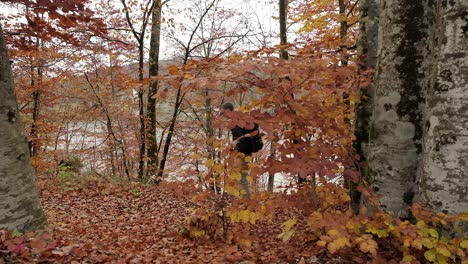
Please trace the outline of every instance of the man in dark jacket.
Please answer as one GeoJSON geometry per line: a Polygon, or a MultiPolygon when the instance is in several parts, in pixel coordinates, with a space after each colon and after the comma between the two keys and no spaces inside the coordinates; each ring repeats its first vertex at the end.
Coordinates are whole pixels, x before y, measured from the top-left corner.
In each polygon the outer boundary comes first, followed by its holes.
{"type": "MultiPolygon", "coordinates": [[[[240,185],[244,192],[244,197],[248,199],[250,198],[250,192],[248,178],[248,160],[250,160],[253,152],[253,148],[252,137],[253,136],[259,133],[258,126],[256,123],[251,130],[237,125],[231,129],[233,141],[231,144],[232,148],[237,151],[236,155],[240,164],[241,176],[240,185]]],[[[234,107],[232,103],[228,102],[223,105],[221,110],[223,115],[229,118],[232,116],[232,112],[234,111],[234,107]]]]}

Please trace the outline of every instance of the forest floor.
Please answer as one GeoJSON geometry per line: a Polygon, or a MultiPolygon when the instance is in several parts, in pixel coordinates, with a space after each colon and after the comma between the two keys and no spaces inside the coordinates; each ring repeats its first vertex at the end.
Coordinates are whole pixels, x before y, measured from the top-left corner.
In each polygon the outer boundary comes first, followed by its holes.
{"type": "MultiPolygon", "coordinates": [[[[251,230],[252,245],[248,247],[229,244],[222,240],[203,237],[192,239],[182,235],[185,220],[196,205],[193,201],[193,188],[183,184],[164,184],[160,186],[148,186],[136,183],[118,184],[100,180],[65,181],[41,178],[38,182],[42,204],[48,220],[47,231],[52,235],[53,245],[47,254],[43,253],[29,257],[32,263],[242,263],[365,263],[370,260],[358,254],[352,257],[335,256],[329,257],[323,248],[317,248],[314,243],[308,244],[291,241],[286,243],[277,237],[281,230],[282,216],[271,222],[258,222],[251,230]]],[[[23,259],[20,263],[27,262],[23,259]]],[[[15,258],[9,258],[14,262],[15,258]]]]}

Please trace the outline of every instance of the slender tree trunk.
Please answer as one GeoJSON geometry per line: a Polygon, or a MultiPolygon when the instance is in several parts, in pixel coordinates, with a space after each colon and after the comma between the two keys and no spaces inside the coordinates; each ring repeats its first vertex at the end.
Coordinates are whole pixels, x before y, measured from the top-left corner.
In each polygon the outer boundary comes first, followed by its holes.
{"type": "Polygon", "coordinates": [[[177,94],[174,108],[174,112],[172,117],[171,122],[164,146],[162,158],[160,164],[158,173],[158,177],[161,178],[162,177],[169,152],[170,147],[172,138],[174,134],[175,128],[176,123],[178,114],[182,100],[181,88],[179,86],[177,94]]]}
{"type": "Polygon", "coordinates": [[[431,81],[426,96],[426,111],[424,127],[424,154],[422,160],[422,168],[420,188],[422,200],[438,212],[458,213],[468,211],[468,114],[468,47],[467,43],[468,35],[467,15],[468,1],[437,1],[435,10],[436,22],[434,36],[435,44],[433,56],[431,81]]]}
{"type": "Polygon", "coordinates": [[[431,41],[430,41],[432,17],[431,10],[428,6],[433,1],[393,0],[387,0],[381,4],[379,23],[378,61],[375,79],[375,93],[373,103],[373,112],[369,134],[370,139],[368,160],[370,180],[373,186],[382,196],[381,203],[386,210],[395,212],[396,216],[407,217],[406,206],[412,203],[415,192],[416,177],[422,148],[424,99],[424,89],[427,85],[428,77],[427,73],[430,68],[431,41]]]}
{"type": "MultiPolygon", "coordinates": [[[[37,58],[36,63],[37,63],[36,67],[31,66],[32,69],[31,84],[34,90],[32,95],[33,97],[33,104],[32,123],[30,133],[31,140],[30,149],[30,156],[36,156],[40,148],[39,133],[38,128],[41,100],[41,88],[43,75],[42,64],[42,60],[37,58]],[[34,69],[37,69],[37,76],[35,73],[34,69]]],[[[40,40],[38,36],[36,39],[36,47],[39,52],[42,48],[40,40]]],[[[34,61],[32,59],[32,64],[34,61]]]]}
{"type": "MultiPolygon", "coordinates": [[[[286,9],[287,11],[288,0],[279,0],[279,13],[280,33],[280,44],[282,45],[286,45],[287,43],[287,28],[286,24],[287,18],[287,14],[286,9]]],[[[281,48],[280,55],[282,59],[288,59],[289,56],[287,50],[283,48],[281,48]]]]}
{"type": "MultiPolygon", "coordinates": [[[[130,28],[131,32],[136,40],[138,44],[139,60],[138,75],[138,80],[141,81],[144,79],[144,48],[145,32],[149,21],[149,17],[152,13],[155,3],[153,0],[149,0],[146,2],[146,6],[143,11],[143,17],[141,27],[139,32],[137,32],[132,21],[130,13],[127,4],[127,0],[121,0],[122,5],[123,5],[127,23],[130,28]]],[[[140,179],[143,177],[145,169],[146,139],[146,120],[144,110],[145,110],[144,93],[145,93],[144,89],[138,90],[139,114],[140,131],[139,146],[138,176],[140,179]]]]}
{"type": "MultiPolygon", "coordinates": [[[[161,178],[163,174],[169,151],[171,145],[171,141],[174,134],[178,115],[180,111],[180,107],[185,95],[182,91],[182,84],[178,88],[174,106],[174,110],[169,129],[165,142],[161,160],[159,166],[158,177],[161,178]]],[[[194,28],[187,44],[185,47],[185,52],[183,61],[183,65],[186,65],[188,63],[189,57],[193,49],[191,46],[194,37],[197,31],[201,25],[204,18],[208,13],[208,12],[214,5],[217,0],[213,0],[206,8],[200,18],[195,28],[194,28]]]]}
{"type": "Polygon", "coordinates": [[[20,120],[14,87],[13,79],[2,28],[0,24],[0,229],[15,230],[23,232],[30,231],[43,227],[45,223],[45,218],[40,205],[38,194],[34,182],[33,172],[26,139],[23,133],[23,126],[20,120]]]}
{"type": "MultiPolygon", "coordinates": [[[[141,180],[144,174],[145,161],[144,163],[145,158],[146,146],[146,122],[144,110],[144,91],[141,87],[138,93],[138,99],[140,130],[140,136],[139,157],[138,176],[141,180]]],[[[144,42],[140,41],[139,46],[139,81],[142,81],[144,78],[143,74],[144,60],[144,54],[143,43],[144,42]]]]}
{"type": "MultiPolygon", "coordinates": [[[[212,100],[209,93],[209,89],[205,87],[204,91],[205,103],[204,109],[205,107],[205,118],[206,136],[207,142],[206,140],[207,153],[209,154],[209,158],[216,161],[216,150],[214,146],[213,140],[215,136],[212,119],[213,112],[212,109],[212,100]]],[[[210,187],[216,194],[221,190],[217,184],[217,179],[219,175],[213,173],[211,176],[212,184],[211,182],[210,187]]],[[[206,51],[207,58],[208,58],[210,49],[206,51]]]]}
{"type": "Polygon", "coordinates": [[[41,93],[37,87],[36,89],[32,94],[33,98],[33,106],[32,121],[30,133],[30,138],[31,136],[30,143],[30,155],[32,156],[36,156],[40,147],[39,142],[38,133],[39,135],[38,128],[38,121],[39,117],[40,101],[41,93]]]}
{"type": "MultiPolygon", "coordinates": [[[[287,43],[287,24],[286,26],[287,18],[287,10],[288,0],[279,0],[279,15],[280,37],[280,44],[282,45],[286,45],[287,43]]],[[[269,173],[268,177],[267,190],[269,192],[273,192],[274,188],[275,174],[273,173],[269,173]]],[[[280,50],[280,57],[283,59],[287,60],[289,57],[288,52],[286,49],[282,48],[280,50]]],[[[274,157],[275,155],[276,157],[276,147],[274,142],[271,142],[270,155],[274,157]]]]}
{"type": "MultiPolygon", "coordinates": [[[[158,155],[158,150],[156,118],[156,97],[158,90],[158,81],[154,80],[151,84],[148,95],[147,115],[148,123],[147,131],[148,147],[148,167],[147,176],[157,175],[158,155]]],[[[159,57],[160,41],[161,17],[161,11],[162,7],[161,0],[155,0],[155,6],[152,13],[152,21],[150,45],[149,62],[149,73],[150,77],[156,77],[159,73],[159,57]]]]}
{"type": "MultiPolygon", "coordinates": [[[[340,22],[340,48],[342,56],[341,62],[344,66],[348,65],[348,59],[346,37],[347,36],[348,24],[346,20],[340,22]]],[[[339,12],[340,16],[346,17],[346,5],[345,0],[339,0],[339,12]]]]}

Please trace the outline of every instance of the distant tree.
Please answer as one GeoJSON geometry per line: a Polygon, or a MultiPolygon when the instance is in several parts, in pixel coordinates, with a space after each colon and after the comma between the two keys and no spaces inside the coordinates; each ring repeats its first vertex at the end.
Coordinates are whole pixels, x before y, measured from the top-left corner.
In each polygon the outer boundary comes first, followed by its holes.
{"type": "MultiPolygon", "coordinates": [[[[148,0],[143,3],[139,11],[141,15],[140,21],[142,21],[138,26],[131,14],[132,7],[128,4],[134,4],[134,2],[130,2],[126,0],[121,0],[126,18],[127,23],[130,31],[137,43],[138,53],[138,80],[143,82],[144,76],[144,62],[145,46],[146,32],[156,4],[156,1],[148,0]]],[[[138,95],[138,103],[139,101],[138,111],[140,124],[139,137],[140,140],[139,145],[138,177],[141,178],[144,176],[145,166],[146,140],[146,128],[145,105],[144,95],[146,90],[147,89],[141,88],[137,91],[138,95]]]]}
{"type": "Polygon", "coordinates": [[[92,36],[104,36],[105,27],[101,20],[96,18],[94,13],[87,6],[87,0],[76,0],[53,3],[49,1],[37,1],[21,0],[15,1],[7,0],[1,1],[11,5],[15,4],[18,15],[6,15],[5,19],[9,25],[5,30],[8,43],[11,43],[11,50],[20,66],[25,71],[21,75],[29,77],[29,87],[25,87],[30,94],[32,109],[30,110],[32,118],[29,136],[31,155],[36,157],[44,149],[42,142],[47,130],[44,126],[47,122],[44,117],[44,113],[52,93],[51,83],[47,81],[51,75],[57,76],[64,72],[62,68],[56,67],[59,63],[63,68],[64,61],[70,61],[70,49],[79,55],[79,52],[92,36]],[[48,74],[55,66],[56,71],[52,74],[48,74]]]}
{"type": "Polygon", "coordinates": [[[16,98],[12,73],[2,27],[0,24],[0,154],[0,229],[15,230],[23,232],[37,229],[42,227],[45,223],[45,218],[39,200],[38,193],[35,186],[33,172],[26,139],[23,134],[23,126],[20,119],[16,98]]]}

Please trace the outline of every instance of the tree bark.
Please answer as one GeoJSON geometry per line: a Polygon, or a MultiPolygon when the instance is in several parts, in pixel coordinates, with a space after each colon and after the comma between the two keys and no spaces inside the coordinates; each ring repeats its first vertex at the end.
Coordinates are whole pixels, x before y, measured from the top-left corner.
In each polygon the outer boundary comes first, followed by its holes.
{"type": "Polygon", "coordinates": [[[468,211],[468,108],[467,104],[468,100],[468,26],[466,18],[468,17],[468,3],[464,1],[438,1],[435,11],[436,17],[436,23],[434,37],[435,42],[431,80],[426,97],[426,110],[424,132],[424,154],[422,160],[421,187],[421,199],[438,212],[456,213],[468,211]]]}
{"type": "MultiPolygon", "coordinates": [[[[147,115],[148,123],[147,129],[148,149],[148,165],[147,176],[152,176],[157,175],[158,155],[158,149],[156,123],[156,99],[155,97],[158,91],[158,81],[154,80],[151,84],[148,95],[147,115]]],[[[152,12],[152,21],[150,45],[149,60],[149,72],[150,78],[158,76],[159,72],[159,58],[160,42],[161,18],[162,5],[161,0],[155,0],[155,5],[152,12]]]]}
{"type": "MultiPolygon", "coordinates": [[[[368,70],[373,70],[376,68],[377,60],[378,27],[379,23],[379,12],[380,0],[363,0],[360,5],[360,38],[357,46],[360,66],[358,71],[362,73],[368,70]]],[[[360,90],[360,98],[355,110],[355,133],[356,139],[354,143],[354,148],[356,152],[360,157],[358,168],[362,173],[364,178],[368,177],[366,167],[361,168],[361,161],[363,165],[367,162],[369,139],[370,118],[372,113],[372,105],[374,93],[374,86],[372,82],[368,85],[361,85],[360,90]]],[[[358,212],[361,201],[361,194],[356,189],[357,184],[350,180],[349,183],[351,202],[354,211],[358,212]]],[[[374,74],[370,74],[369,78],[373,79],[374,74]]]]}
{"type": "Polygon", "coordinates": [[[31,231],[43,227],[45,223],[45,218],[40,205],[38,194],[34,182],[33,172],[26,139],[23,133],[23,126],[19,119],[19,115],[14,87],[13,79],[2,28],[0,24],[0,229],[15,230],[22,232],[31,231]]]}
{"type": "Polygon", "coordinates": [[[412,203],[415,193],[416,177],[422,149],[424,98],[424,89],[428,83],[431,60],[431,45],[432,9],[428,6],[433,2],[428,0],[421,1],[405,0],[389,0],[381,3],[379,22],[378,57],[377,70],[375,78],[375,93],[373,103],[371,125],[369,133],[369,174],[372,185],[382,196],[381,203],[386,211],[393,211],[398,217],[407,217],[406,206],[412,203]]]}
{"type": "MultiPolygon", "coordinates": [[[[287,14],[286,12],[287,8],[288,0],[279,0],[279,13],[280,33],[280,44],[282,45],[286,45],[287,43],[287,26],[286,28],[287,14]]],[[[289,56],[287,50],[281,47],[280,52],[280,57],[287,60],[289,56]]]]}

